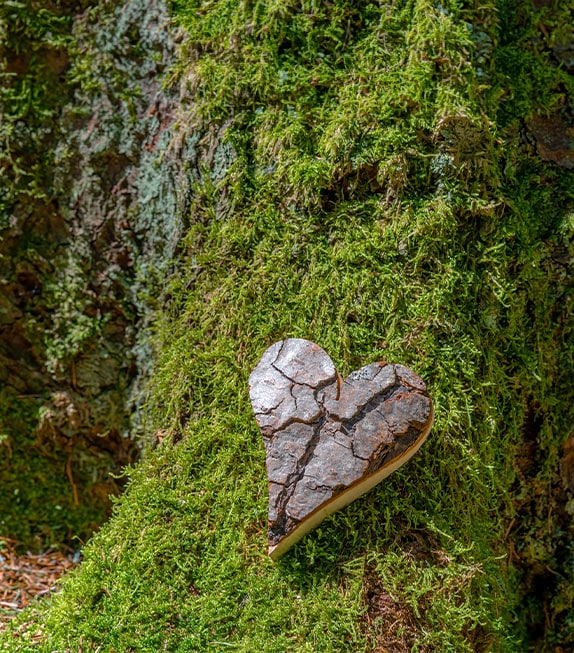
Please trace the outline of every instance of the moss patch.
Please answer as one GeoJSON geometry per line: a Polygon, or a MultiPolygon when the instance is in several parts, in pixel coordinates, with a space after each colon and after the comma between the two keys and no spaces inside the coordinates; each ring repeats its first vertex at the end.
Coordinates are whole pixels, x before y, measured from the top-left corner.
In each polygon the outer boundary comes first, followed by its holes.
{"type": "Polygon", "coordinates": [[[572,340],[569,287],[574,211],[572,172],[542,161],[524,134],[526,117],[555,110],[569,93],[564,68],[554,65],[534,41],[535,19],[509,2],[465,6],[416,0],[388,4],[335,2],[204,3],[179,1],[174,8],[187,33],[179,73],[184,95],[179,116],[182,138],[196,138],[211,166],[196,170],[189,229],[181,243],[179,263],[165,290],[165,312],[154,328],[158,354],[149,426],[163,443],[132,472],[129,489],[116,506],[113,520],[86,546],[84,564],[67,581],[63,591],[10,636],[10,650],[25,650],[40,623],[42,648],[124,651],[367,651],[399,638],[398,650],[517,651],[572,642],[571,598],[562,585],[568,578],[563,518],[544,511],[526,518],[523,497],[543,495],[557,485],[562,447],[572,423],[572,340]],[[320,525],[275,566],[265,557],[266,497],[263,448],[248,400],[247,376],[266,346],[286,336],[308,337],[326,349],[343,374],[380,357],[410,366],[426,380],[436,406],[436,425],[420,453],[379,487],[320,525]],[[520,577],[536,560],[559,576],[555,593],[541,605],[520,577]],[[525,472],[519,462],[526,441],[539,453],[535,468],[525,472]],[[399,634],[389,631],[388,614],[402,623],[399,634]],[[547,606],[549,621],[541,626],[537,612],[547,606]]]}

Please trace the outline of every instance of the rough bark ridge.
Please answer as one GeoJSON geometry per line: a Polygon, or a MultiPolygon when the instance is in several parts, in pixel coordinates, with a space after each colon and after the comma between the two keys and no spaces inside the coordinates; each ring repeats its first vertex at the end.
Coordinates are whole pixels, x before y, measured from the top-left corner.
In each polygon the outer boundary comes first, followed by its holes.
{"type": "MultiPolygon", "coordinates": [[[[69,488],[68,496],[51,497],[65,508],[54,517],[32,509],[38,521],[31,529],[52,528],[61,514],[67,517],[81,505],[106,503],[108,494],[118,489],[108,473],[134,460],[138,453],[137,426],[129,419],[140,402],[151,356],[143,334],[149,316],[155,283],[165,274],[181,231],[181,216],[191,178],[181,172],[189,153],[170,150],[177,93],[162,87],[165,72],[173,60],[175,49],[166,3],[156,0],[131,0],[125,3],[105,2],[86,9],[87,2],[59,9],[47,2],[42,15],[63,28],[56,46],[42,44],[48,35],[31,34],[31,54],[18,52],[19,43],[2,47],[10,75],[3,77],[0,107],[5,128],[0,135],[0,163],[9,180],[0,197],[0,423],[8,451],[5,489],[25,505],[34,504],[32,496],[25,498],[16,473],[12,489],[10,475],[19,463],[26,474],[33,463],[24,460],[33,442],[40,454],[48,457],[69,488]],[[28,83],[45,104],[19,118],[9,97],[28,83]],[[9,150],[15,132],[20,150],[15,154],[9,150]]],[[[14,2],[3,9],[0,18],[9,33],[35,29],[35,13],[14,2]]],[[[27,518],[5,516],[0,505],[0,520],[5,532],[26,538],[19,524],[27,518]]],[[[45,462],[41,474],[53,474],[45,462]]]]}
{"type": "Polygon", "coordinates": [[[287,339],[271,346],[264,354],[249,378],[251,402],[265,442],[269,491],[268,536],[270,552],[320,509],[324,512],[321,518],[354,499],[404,462],[416,451],[429,432],[432,419],[432,404],[423,381],[405,366],[379,362],[368,365],[352,373],[342,382],[329,356],[318,345],[302,339],[287,339]],[[340,497],[333,511],[326,507],[340,497]],[[349,499],[341,501],[346,492],[349,499]]]}

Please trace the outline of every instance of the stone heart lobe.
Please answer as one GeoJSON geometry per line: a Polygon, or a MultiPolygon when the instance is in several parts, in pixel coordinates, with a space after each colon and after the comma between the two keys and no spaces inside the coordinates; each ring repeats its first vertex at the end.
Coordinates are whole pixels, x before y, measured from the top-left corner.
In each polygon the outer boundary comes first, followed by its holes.
{"type": "Polygon", "coordinates": [[[265,443],[269,493],[268,531],[269,555],[276,559],[323,519],[370,489],[414,454],[430,431],[433,409],[424,382],[408,368],[383,362],[372,363],[352,373],[343,382],[330,358],[318,345],[304,339],[292,338],[275,343],[265,352],[249,378],[250,398],[265,443]]]}

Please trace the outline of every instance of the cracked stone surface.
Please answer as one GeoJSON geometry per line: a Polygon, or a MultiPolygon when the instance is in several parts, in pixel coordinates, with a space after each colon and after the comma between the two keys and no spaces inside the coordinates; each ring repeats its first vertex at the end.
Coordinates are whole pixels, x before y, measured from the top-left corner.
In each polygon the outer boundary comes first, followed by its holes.
{"type": "Polygon", "coordinates": [[[270,556],[276,558],[325,517],[361,495],[411,457],[426,438],[431,426],[433,413],[432,404],[424,383],[415,373],[402,365],[376,362],[353,372],[343,382],[328,354],[317,345],[304,339],[292,338],[275,343],[265,353],[249,377],[250,399],[264,440],[269,488],[268,536],[270,556]]]}

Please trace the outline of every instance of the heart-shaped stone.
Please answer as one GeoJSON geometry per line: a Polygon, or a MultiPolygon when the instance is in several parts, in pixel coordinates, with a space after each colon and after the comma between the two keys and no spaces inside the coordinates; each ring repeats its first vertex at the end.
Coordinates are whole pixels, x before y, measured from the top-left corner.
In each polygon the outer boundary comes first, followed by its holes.
{"type": "Polygon", "coordinates": [[[304,339],[292,338],[275,343],[265,353],[249,377],[250,399],[265,443],[269,493],[268,530],[269,556],[275,560],[326,517],[369,490],[410,458],[426,439],[432,425],[433,409],[424,381],[403,365],[376,362],[353,372],[343,382],[328,354],[317,345],[304,339]]]}

